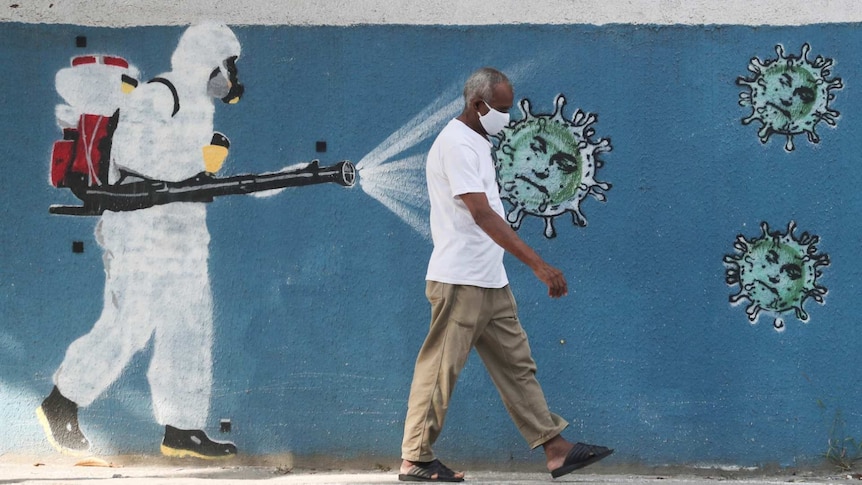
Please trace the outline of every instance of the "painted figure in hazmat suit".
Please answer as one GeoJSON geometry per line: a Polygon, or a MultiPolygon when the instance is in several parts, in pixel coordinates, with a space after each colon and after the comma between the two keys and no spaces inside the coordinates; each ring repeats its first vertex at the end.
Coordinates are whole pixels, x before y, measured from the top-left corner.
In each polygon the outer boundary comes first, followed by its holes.
{"type": "MultiPolygon", "coordinates": [[[[161,449],[164,455],[222,458],[236,455],[235,444],[211,440],[203,430],[208,418],[212,384],[213,305],[208,269],[209,239],[205,203],[179,202],[126,212],[105,211],[96,228],[96,239],[103,248],[106,279],[102,314],[89,333],[72,342],[54,376],[55,388],[36,411],[52,445],[66,453],[84,453],[91,445],[78,426],[77,409],[91,404],[119,377],[133,356],[152,342],[152,357],[147,374],[156,422],[166,427],[161,449]]],[[[219,24],[192,25],[184,32],[171,59],[171,70],[132,90],[120,111],[119,122],[113,137],[109,183],[129,183],[143,177],[171,181],[184,180],[202,172],[216,173],[227,155],[226,139],[213,131],[214,97],[228,103],[237,102],[242,92],[235,65],[241,46],[231,29],[219,24]]]]}

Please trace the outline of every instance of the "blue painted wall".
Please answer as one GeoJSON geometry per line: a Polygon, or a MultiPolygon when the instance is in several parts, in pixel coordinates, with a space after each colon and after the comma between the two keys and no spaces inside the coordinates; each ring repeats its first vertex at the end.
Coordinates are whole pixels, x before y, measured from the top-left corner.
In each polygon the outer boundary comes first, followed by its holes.
{"type": "MultiPolygon", "coordinates": [[[[359,26],[346,28],[235,27],[244,52],[238,64],[247,92],[240,105],[217,107],[215,127],[232,138],[232,153],[222,173],[266,172],[319,157],[325,165],[344,159],[359,161],[424,112],[458,99],[464,79],[478,66],[492,65],[511,72],[518,100],[529,97],[533,113],[553,113],[555,95],[565,94],[567,118],[578,108],[598,115],[594,137],[610,138],[612,147],[596,177],[613,184],[605,204],[588,198],[581,206],[590,224],[578,229],[566,215],[556,219],[557,238],[544,238],[542,219],[528,216],[518,233],[569,277],[570,296],[553,302],[529,270],[511,258],[506,262],[551,408],[573,422],[566,436],[614,446],[616,463],[786,465],[818,460],[827,448],[837,414],[848,437],[862,432],[858,406],[862,393],[856,374],[860,262],[860,152],[858,79],[862,78],[858,24],[791,27],[558,26],[444,27],[359,26]],[[782,232],[790,221],[821,239],[816,249],[831,259],[818,283],[830,289],[824,305],[806,300],[807,324],[785,314],[785,331],[776,333],[768,316],[751,325],[742,306],[732,306],[727,299],[739,290],[725,283],[724,255],[733,254],[737,235],[755,238],[761,221],[782,232]],[[835,60],[831,75],[844,81],[829,106],[840,112],[835,129],[818,124],[819,145],[794,136],[795,150],[788,152],[780,135],[761,144],[755,126],[740,123],[753,109],[737,104],[750,58],[775,59],[777,43],[796,56],[806,42],[817,55],[835,60]],[[315,152],[316,141],[327,141],[326,153],[315,152]]],[[[361,169],[358,186],[348,189],[332,185],[291,189],[271,198],[238,197],[218,199],[209,206],[210,270],[216,307],[215,380],[208,432],[236,442],[241,453],[397,457],[413,362],[428,323],[423,277],[431,246],[429,239],[363,190],[361,169]],[[218,418],[232,419],[231,435],[218,435],[218,418]]],[[[0,453],[52,453],[32,412],[52,387],[51,377],[70,342],[88,331],[101,311],[104,271],[93,231],[97,219],[49,215],[48,205],[74,202],[72,195],[47,184],[50,148],[56,138],[54,74],[78,54],[94,52],[121,55],[133,61],[147,78],[167,70],[181,27],[112,29],[3,23],[0,27],[0,113],[0,131],[4,136],[0,292],[0,418],[8,428],[0,453]],[[75,36],[87,36],[88,48],[75,48],[75,36]],[[72,242],[83,241],[84,253],[72,253],[72,242]]],[[[438,451],[461,460],[531,459],[477,358],[472,358],[462,376],[438,451]]],[[[145,350],[103,397],[81,412],[82,426],[99,454],[157,453],[162,429],[153,421],[145,372],[150,358],[145,350]]],[[[434,136],[405,147],[395,158],[422,154],[434,136]]]]}

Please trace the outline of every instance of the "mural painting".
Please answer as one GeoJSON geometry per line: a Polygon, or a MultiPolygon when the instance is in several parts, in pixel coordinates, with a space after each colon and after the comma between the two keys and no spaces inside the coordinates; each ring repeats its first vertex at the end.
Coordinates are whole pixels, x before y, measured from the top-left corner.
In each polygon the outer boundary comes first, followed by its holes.
{"type": "Polygon", "coordinates": [[[611,184],[594,179],[604,162],[597,156],[612,149],[608,138],[592,141],[597,116],[578,109],[569,121],[561,114],[567,99],[561,94],[554,99],[555,109],[551,114],[532,115],[529,99],[522,99],[519,105],[523,119],[511,123],[497,138],[494,155],[502,198],[512,206],[507,215],[507,220],[514,229],[518,229],[526,214],[544,218],[544,234],[546,238],[555,238],[554,218],[571,211],[574,225],[581,227],[586,226],[587,221],[581,209],[582,202],[589,195],[602,202],[606,200],[605,191],[610,190],[611,184]]]}
{"type": "Polygon", "coordinates": [[[171,71],[140,84],[138,69],[119,57],[98,55],[78,56],[56,75],[57,91],[67,103],[56,107],[56,116],[65,138],[55,144],[51,170],[51,184],[70,189],[83,203],[79,206],[51,206],[51,213],[67,215],[100,215],[95,235],[104,252],[105,287],[103,313],[88,333],[71,343],[53,378],[54,388],[35,411],[51,445],[69,455],[86,453],[91,444],[78,425],[78,408],[90,406],[122,373],[132,357],[152,342],[152,357],[147,374],[156,421],[165,428],[160,452],[168,456],[212,459],[232,457],[238,451],[232,442],[212,440],[205,431],[213,385],[213,300],[208,269],[210,235],[206,223],[206,204],[216,196],[278,190],[285,187],[331,182],[352,187],[356,175],[352,165],[347,160],[333,167],[322,167],[316,162],[269,174],[216,177],[229,153],[228,137],[212,129],[216,99],[231,105],[239,101],[245,89],[238,79],[239,41],[229,27],[220,24],[198,24],[185,30],[171,58],[171,71]]]}
{"type": "Polygon", "coordinates": [[[766,312],[774,315],[773,327],[779,332],[785,329],[783,314],[792,311],[801,322],[809,322],[809,315],[802,306],[809,298],[823,305],[828,290],[817,282],[822,273],[820,268],[830,266],[829,255],[818,253],[816,246],[820,237],[804,232],[798,237],[793,234],[797,224],[791,220],[785,233],[770,232],[767,222],[761,222],[762,235],[749,239],[740,234],[734,244],[735,253],[724,257],[727,285],[738,286],[738,293],[730,296],[730,303],[737,304],[748,301],[746,312],[751,323],[755,325],[761,312],[766,312]]]}
{"type": "Polygon", "coordinates": [[[800,56],[786,55],[782,45],[777,45],[775,50],[779,58],[762,61],[758,58],[751,59],[748,69],[755,75],[751,78],[738,77],[737,85],[748,87],[749,91],[740,93],[739,105],[752,107],[752,113],[741,121],[746,125],[755,121],[762,125],[757,135],[762,143],[766,143],[773,134],[785,135],[786,139],[784,149],[789,152],[794,150],[793,136],[805,133],[810,143],[819,143],[820,138],[816,131],[817,124],[822,121],[832,127],[841,113],[829,107],[835,96],[831,91],[840,89],[844,86],[840,78],[829,78],[834,60],[818,56],[812,62],[807,58],[811,47],[806,43],[802,47],[800,56]]]}
{"type": "MultiPolygon", "coordinates": [[[[430,251],[424,161],[434,134],[462,108],[462,77],[482,63],[513,71],[520,110],[501,137],[491,140],[508,222],[563,265],[574,290],[563,300],[546,305],[543,294],[525,294],[522,305],[535,323],[532,342],[553,370],[550,398],[562,406],[586,439],[639,444],[618,448],[619,464],[797,465],[823,461],[830,426],[816,400],[843,411],[848,436],[862,429],[858,388],[846,374],[861,327],[854,322],[858,188],[857,139],[844,119],[857,109],[846,88],[862,69],[853,59],[837,68],[808,51],[809,43],[838,60],[860,34],[857,25],[775,27],[497,25],[465,29],[446,27],[153,26],[130,28],[13,24],[0,29],[10,71],[4,93],[27,85],[27,96],[6,96],[4,132],[23,136],[2,160],[11,182],[4,200],[4,270],[1,280],[3,365],[0,416],[12,426],[6,454],[49,453],[223,457],[277,456],[388,459],[398,442],[414,350],[427,324],[420,280],[430,251]],[[328,140],[330,152],[355,151],[347,157],[283,168],[282,159],[314,160],[318,140],[328,140]],[[268,195],[292,187],[264,201],[236,195],[268,195]],[[90,47],[69,43],[79,35],[90,39],[90,47]]],[[[476,391],[467,398],[446,454],[479,461],[532,457],[517,447],[517,430],[490,425],[505,418],[491,386],[468,370],[465,376],[476,391]]],[[[513,281],[535,277],[514,265],[509,276],[513,281]]]]}

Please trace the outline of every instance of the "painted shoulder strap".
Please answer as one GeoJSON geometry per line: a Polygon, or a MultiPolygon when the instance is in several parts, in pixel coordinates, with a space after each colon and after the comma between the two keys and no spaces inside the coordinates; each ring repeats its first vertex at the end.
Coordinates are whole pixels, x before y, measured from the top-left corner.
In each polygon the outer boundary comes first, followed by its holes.
{"type": "Polygon", "coordinates": [[[163,84],[169,88],[173,96],[174,104],[172,113],[172,117],[176,115],[180,109],[180,105],[178,95],[176,88],[170,80],[161,77],[157,77],[152,79],[147,83],[159,83],[163,84]]]}

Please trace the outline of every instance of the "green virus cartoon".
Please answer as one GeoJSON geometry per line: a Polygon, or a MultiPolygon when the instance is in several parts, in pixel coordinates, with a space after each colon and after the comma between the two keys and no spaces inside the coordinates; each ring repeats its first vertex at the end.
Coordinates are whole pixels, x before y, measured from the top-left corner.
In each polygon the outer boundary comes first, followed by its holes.
{"type": "Polygon", "coordinates": [[[757,120],[762,125],[758,133],[761,143],[766,143],[772,134],[786,135],[785,151],[789,152],[794,149],[793,136],[805,133],[810,143],[819,143],[820,139],[815,130],[818,123],[822,121],[831,126],[835,126],[839,112],[830,108],[829,104],[835,97],[830,91],[843,88],[841,78],[828,79],[833,60],[819,56],[810,62],[807,57],[811,47],[806,43],[802,47],[800,56],[786,55],[782,45],[776,45],[777,59],[762,61],[756,57],[751,60],[748,69],[754,74],[753,78],[738,77],[737,85],[748,87],[750,91],[739,93],[739,105],[752,107],[752,113],[741,121],[745,125],[757,120]]]}
{"type": "Polygon", "coordinates": [[[803,306],[808,297],[822,304],[828,289],[816,283],[822,272],[818,269],[830,265],[828,254],[817,254],[816,246],[820,237],[803,232],[798,238],[794,236],[795,222],[791,221],[788,225],[786,233],[770,232],[766,222],[761,223],[762,235],[748,240],[742,235],[738,236],[734,244],[735,254],[724,256],[726,283],[730,286],[739,285],[739,292],[729,298],[731,304],[736,305],[745,300],[749,302],[746,312],[751,323],[756,324],[760,311],[765,311],[774,315],[774,328],[782,332],[785,325],[781,315],[793,309],[797,318],[806,323],[809,317],[803,306]]]}
{"type": "Polygon", "coordinates": [[[577,110],[570,121],[561,114],[567,99],[561,94],[555,98],[555,111],[551,114],[532,115],[529,100],[523,98],[519,105],[523,118],[510,124],[496,139],[494,157],[502,199],[512,205],[505,218],[516,231],[526,214],[542,217],[545,223],[544,234],[546,238],[555,238],[554,218],[571,211],[574,224],[581,227],[588,223],[580,207],[587,194],[602,202],[606,200],[604,192],[611,188],[611,184],[597,181],[594,177],[597,171],[604,163],[596,157],[601,153],[611,151],[610,139],[603,138],[594,143],[591,138],[595,134],[592,125],[598,120],[596,115],[577,110]]]}

